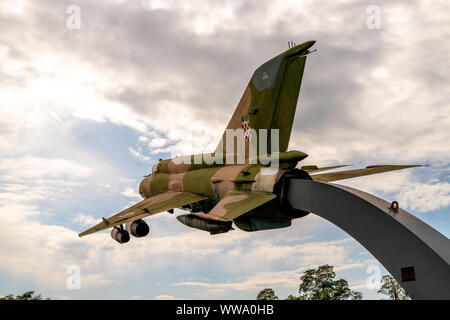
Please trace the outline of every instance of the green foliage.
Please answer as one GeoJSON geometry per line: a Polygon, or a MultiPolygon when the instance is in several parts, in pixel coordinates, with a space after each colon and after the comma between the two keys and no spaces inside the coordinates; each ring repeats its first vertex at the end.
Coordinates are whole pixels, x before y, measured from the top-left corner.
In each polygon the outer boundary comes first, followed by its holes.
{"type": "Polygon", "coordinates": [[[278,298],[275,294],[274,290],[270,288],[266,288],[259,292],[256,298],[256,300],[278,300],[278,298]]]}
{"type": "Polygon", "coordinates": [[[381,281],[382,285],[380,289],[379,288],[378,293],[386,295],[388,300],[406,300],[410,299],[406,292],[399,284],[391,275],[384,275],[381,281]]]}
{"type": "MultiPolygon", "coordinates": [[[[364,295],[360,292],[351,290],[348,286],[348,282],[343,279],[335,280],[336,273],[333,270],[333,266],[327,265],[322,265],[315,269],[306,270],[300,279],[301,281],[299,288],[299,296],[288,295],[287,300],[361,300],[364,295]]],[[[274,290],[270,288],[266,288],[259,293],[256,299],[259,300],[278,300],[278,298],[275,294],[274,290]]]]}
{"type": "MultiPolygon", "coordinates": [[[[0,300],[42,300],[42,299],[41,295],[35,295],[35,291],[28,291],[21,295],[18,295],[14,297],[14,295],[10,294],[3,297],[0,297],[0,300]]],[[[49,298],[45,299],[48,300],[49,300],[49,298]]]]}
{"type": "Polygon", "coordinates": [[[300,279],[301,283],[298,291],[300,295],[297,299],[302,300],[358,300],[362,299],[362,293],[357,291],[352,291],[348,286],[348,282],[343,279],[335,280],[336,273],[333,270],[333,266],[327,265],[322,265],[315,269],[306,270],[300,279]]]}

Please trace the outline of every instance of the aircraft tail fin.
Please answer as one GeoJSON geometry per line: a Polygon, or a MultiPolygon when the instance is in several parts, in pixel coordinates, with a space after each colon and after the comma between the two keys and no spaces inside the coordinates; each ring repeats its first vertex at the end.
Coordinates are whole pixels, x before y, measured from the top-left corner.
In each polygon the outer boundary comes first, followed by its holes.
{"type": "MultiPolygon", "coordinates": [[[[279,129],[279,151],[282,152],[287,150],[294,118],[307,54],[312,52],[308,50],[316,41],[309,41],[293,47],[266,62],[256,69],[250,80],[226,129],[242,129],[245,136],[246,155],[250,154],[247,150],[252,147],[251,141],[255,133],[259,141],[259,129],[267,129],[268,154],[270,150],[270,142],[271,130],[279,129]]],[[[227,136],[225,131],[216,151],[225,153],[227,149],[227,136]]],[[[234,153],[237,153],[237,139],[235,135],[232,142],[234,146],[234,153]]],[[[253,148],[258,148],[256,143],[253,148]]]]}

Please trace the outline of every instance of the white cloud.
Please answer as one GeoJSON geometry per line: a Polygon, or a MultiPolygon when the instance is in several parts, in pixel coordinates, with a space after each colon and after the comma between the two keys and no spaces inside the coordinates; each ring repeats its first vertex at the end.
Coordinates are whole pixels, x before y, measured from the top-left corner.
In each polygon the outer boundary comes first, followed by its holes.
{"type": "MultiPolygon", "coordinates": [[[[0,115],[8,129],[10,135],[19,136],[21,131],[31,128],[41,127],[73,117],[100,122],[109,121],[118,124],[124,124],[140,131],[144,131],[145,127],[139,119],[124,106],[112,101],[107,100],[101,93],[113,89],[115,84],[111,83],[104,75],[83,62],[79,60],[69,63],[61,56],[56,56],[48,52],[37,42],[36,47],[40,48],[37,55],[23,64],[12,64],[2,70],[6,77],[27,79],[25,83],[8,82],[0,87],[0,92],[2,96],[0,115]],[[34,74],[40,76],[32,76],[29,70],[33,70],[34,74]]],[[[0,148],[14,149],[12,142],[4,136],[0,148]]],[[[4,60],[10,60],[0,52],[0,57],[4,60]]]]}
{"type": "Polygon", "coordinates": [[[429,167],[418,169],[406,169],[402,171],[386,173],[374,176],[360,177],[362,178],[341,181],[337,181],[336,183],[350,186],[371,193],[375,194],[390,201],[397,200],[400,206],[419,213],[430,212],[441,208],[446,207],[450,204],[450,184],[445,181],[440,181],[433,177],[436,173],[429,167]],[[420,179],[411,173],[412,170],[421,170],[426,174],[430,174],[430,178],[420,179]]]}
{"type": "Polygon", "coordinates": [[[136,188],[132,188],[128,187],[120,194],[126,197],[135,198],[137,198],[141,199],[141,197],[136,190],[136,188]]]}
{"type": "Polygon", "coordinates": [[[159,148],[167,144],[167,140],[163,138],[158,137],[158,138],[153,139],[149,142],[148,146],[150,149],[155,148],[159,148]]]}
{"type": "MultiPolygon", "coordinates": [[[[0,248],[0,254],[4,263],[0,263],[0,271],[26,276],[39,283],[43,283],[55,289],[64,288],[68,276],[65,271],[69,265],[80,265],[82,277],[81,286],[85,289],[122,283],[122,277],[131,272],[162,272],[170,265],[178,265],[179,271],[194,265],[200,265],[205,261],[213,261],[217,272],[222,272],[237,260],[245,262],[245,267],[233,272],[239,274],[249,269],[258,270],[252,262],[264,268],[270,267],[276,261],[268,254],[263,255],[261,248],[269,248],[269,254],[278,251],[284,252],[278,258],[291,262],[303,269],[307,266],[314,266],[326,262],[339,266],[344,265],[351,253],[351,249],[346,244],[353,245],[348,239],[329,242],[311,242],[293,246],[276,244],[281,238],[266,238],[262,235],[255,238],[254,234],[237,231],[212,237],[208,233],[200,231],[178,233],[164,236],[154,236],[144,239],[133,239],[125,245],[116,244],[106,232],[90,235],[80,239],[74,231],[62,226],[45,224],[38,221],[44,213],[32,206],[18,205],[2,205],[0,209],[0,215],[6,225],[15,227],[6,229],[0,235],[0,241],[9,245],[0,248]],[[232,248],[237,249],[238,254],[227,254],[232,248]],[[180,259],[184,260],[183,265],[179,265],[180,259]]],[[[279,286],[293,285],[298,275],[291,270],[282,273],[268,271],[258,272],[243,282],[218,285],[199,285],[214,288],[247,290],[251,288],[272,284],[279,286]]],[[[80,222],[91,223],[92,217],[80,214],[75,219],[80,222]]],[[[178,284],[180,285],[198,285],[191,281],[178,284]]]]}
{"type": "Polygon", "coordinates": [[[57,226],[43,225],[35,220],[39,214],[35,207],[23,205],[4,205],[0,207],[0,215],[3,221],[6,225],[15,227],[6,228],[0,235],[0,239],[4,243],[8,242],[8,246],[1,246],[0,253],[2,260],[0,267],[1,272],[3,272],[30,277],[37,281],[41,279],[50,283],[59,283],[62,287],[65,283],[67,276],[65,272],[68,265],[72,265],[70,255],[67,251],[67,246],[76,240],[76,234],[62,226],[57,226]]]}
{"type": "Polygon", "coordinates": [[[142,161],[150,161],[151,158],[142,154],[142,153],[138,151],[131,147],[128,148],[131,154],[138,159],[142,161]]]}
{"type": "Polygon", "coordinates": [[[149,141],[149,139],[148,138],[144,136],[140,136],[138,139],[139,142],[145,143],[149,141]]]}
{"type": "MultiPolygon", "coordinates": [[[[188,281],[176,283],[173,286],[187,286],[202,287],[210,289],[242,290],[249,290],[256,289],[260,290],[264,288],[294,288],[298,287],[300,278],[305,270],[316,267],[321,264],[332,264],[329,259],[321,263],[307,264],[295,269],[289,270],[265,272],[257,272],[246,279],[238,282],[217,283],[193,281],[188,281]]],[[[346,270],[356,268],[363,268],[372,262],[372,261],[363,261],[359,263],[337,265],[334,269],[336,271],[346,270]]],[[[349,257],[341,257],[347,259],[349,257]]]]}
{"type": "Polygon", "coordinates": [[[73,298],[69,296],[60,295],[56,294],[43,294],[43,298],[47,298],[47,297],[51,299],[62,300],[72,300],[73,298]]]}
{"type": "Polygon", "coordinates": [[[238,282],[218,283],[211,283],[191,281],[182,282],[174,284],[176,286],[191,286],[202,287],[210,289],[242,290],[260,289],[270,287],[289,287],[289,288],[298,286],[299,280],[299,276],[296,270],[290,270],[286,271],[266,272],[259,272],[247,278],[246,280],[238,282]]]}
{"type": "Polygon", "coordinates": [[[76,223],[78,223],[83,226],[91,226],[95,225],[99,222],[98,219],[95,218],[91,216],[83,214],[79,214],[72,220],[76,223]]]}
{"type": "Polygon", "coordinates": [[[63,177],[74,178],[82,178],[87,177],[93,174],[93,169],[70,160],[53,158],[46,158],[31,156],[26,156],[18,158],[4,158],[0,159],[0,172],[2,173],[3,179],[8,180],[24,179],[25,178],[29,179],[48,178],[59,178],[63,177]]]}
{"type": "Polygon", "coordinates": [[[0,159],[0,175],[2,179],[0,186],[0,203],[8,203],[29,202],[39,200],[49,199],[49,200],[70,195],[71,191],[79,187],[94,173],[94,169],[76,162],[64,159],[36,157],[32,156],[25,156],[17,158],[6,158],[0,159]]]}
{"type": "Polygon", "coordinates": [[[174,297],[170,295],[161,295],[157,296],[153,299],[158,300],[175,300],[175,297],[174,297]]]}

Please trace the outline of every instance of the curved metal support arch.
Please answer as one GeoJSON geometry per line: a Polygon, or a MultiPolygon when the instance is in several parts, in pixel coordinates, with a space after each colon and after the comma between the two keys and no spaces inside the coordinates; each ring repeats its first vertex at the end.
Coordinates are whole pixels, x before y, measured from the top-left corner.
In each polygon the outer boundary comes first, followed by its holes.
{"type": "Polygon", "coordinates": [[[349,187],[300,179],[290,179],[288,193],[288,201],[295,208],[308,211],[328,220],[345,231],[365,247],[382,264],[407,292],[412,299],[450,299],[450,240],[440,233],[414,216],[400,208],[396,212],[390,208],[390,203],[372,195],[349,187]]]}

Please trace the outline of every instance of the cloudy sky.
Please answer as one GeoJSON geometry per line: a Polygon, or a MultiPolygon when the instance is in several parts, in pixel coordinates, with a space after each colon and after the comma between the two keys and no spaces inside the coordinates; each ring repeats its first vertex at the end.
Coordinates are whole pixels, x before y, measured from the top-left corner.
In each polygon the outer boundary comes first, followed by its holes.
{"type": "Polygon", "coordinates": [[[315,40],[318,51],[308,56],[290,147],[311,155],[302,163],[320,165],[351,164],[356,167],[372,164],[427,164],[431,166],[341,182],[389,200],[398,200],[401,206],[449,237],[450,191],[450,42],[449,1],[301,1],[136,1],[44,1],[0,1],[0,204],[0,295],[33,290],[53,299],[178,299],[253,299],[261,288],[273,287],[281,299],[297,292],[299,277],[305,269],[327,263],[335,266],[338,277],[344,277],[367,298],[380,299],[375,290],[366,288],[368,266],[376,265],[386,272],[371,254],[339,228],[313,214],[295,221],[291,228],[253,233],[237,231],[212,237],[207,233],[188,228],[166,213],[150,218],[151,237],[136,239],[122,246],[114,242],[106,231],[79,239],[77,234],[98,221],[101,216],[108,216],[138,201],[137,185],[158,159],[174,155],[213,151],[255,68],[272,57],[287,49],[287,42],[315,40]],[[81,268],[81,289],[67,288],[67,268],[74,265],[81,268]],[[380,11],[380,29],[369,29],[367,8],[375,4],[380,11]],[[80,28],[73,28],[71,4],[80,9],[80,28]]]}

